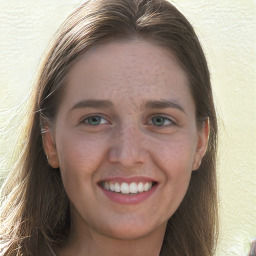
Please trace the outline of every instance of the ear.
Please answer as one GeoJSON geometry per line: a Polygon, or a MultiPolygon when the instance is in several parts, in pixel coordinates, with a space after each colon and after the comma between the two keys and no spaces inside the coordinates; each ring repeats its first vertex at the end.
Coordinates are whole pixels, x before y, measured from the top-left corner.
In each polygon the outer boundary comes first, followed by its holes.
{"type": "Polygon", "coordinates": [[[46,129],[44,133],[42,135],[43,145],[45,153],[46,154],[49,165],[53,168],[58,168],[59,166],[59,160],[58,158],[56,146],[53,135],[51,130],[47,129],[46,129]]]}
{"type": "Polygon", "coordinates": [[[202,160],[206,152],[208,143],[209,131],[210,126],[209,122],[209,118],[207,118],[204,122],[202,127],[198,130],[198,139],[196,151],[195,157],[192,170],[196,170],[200,167],[201,163],[202,160]]]}

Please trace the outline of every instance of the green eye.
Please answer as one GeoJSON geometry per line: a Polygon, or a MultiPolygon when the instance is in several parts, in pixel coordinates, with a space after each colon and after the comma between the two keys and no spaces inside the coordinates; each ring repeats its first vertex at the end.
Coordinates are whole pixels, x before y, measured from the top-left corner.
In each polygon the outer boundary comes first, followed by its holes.
{"type": "Polygon", "coordinates": [[[100,116],[89,116],[91,117],[87,117],[84,121],[86,123],[90,125],[93,125],[94,126],[107,123],[106,119],[105,119],[100,116]]]}
{"type": "Polygon", "coordinates": [[[153,125],[158,126],[165,126],[173,123],[171,120],[165,117],[159,116],[155,116],[157,117],[153,117],[152,120],[153,125]]]}

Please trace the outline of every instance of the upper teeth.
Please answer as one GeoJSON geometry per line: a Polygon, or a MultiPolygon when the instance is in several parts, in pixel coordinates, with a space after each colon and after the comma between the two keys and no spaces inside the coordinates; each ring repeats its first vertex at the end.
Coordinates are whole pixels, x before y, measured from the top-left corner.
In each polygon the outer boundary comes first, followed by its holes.
{"type": "Polygon", "coordinates": [[[120,192],[123,194],[127,194],[131,193],[135,194],[141,192],[147,191],[152,188],[152,182],[137,182],[139,183],[133,182],[129,184],[125,182],[123,182],[120,184],[117,182],[103,182],[103,185],[104,189],[109,190],[113,192],[120,192]]]}

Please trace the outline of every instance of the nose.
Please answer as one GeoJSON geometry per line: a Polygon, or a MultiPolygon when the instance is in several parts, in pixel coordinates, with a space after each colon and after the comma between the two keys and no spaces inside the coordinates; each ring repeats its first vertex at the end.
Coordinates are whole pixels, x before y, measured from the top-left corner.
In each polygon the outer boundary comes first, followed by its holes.
{"type": "Polygon", "coordinates": [[[124,168],[131,168],[136,166],[141,165],[146,162],[146,151],[143,147],[144,142],[143,133],[140,129],[131,125],[118,130],[112,137],[111,140],[111,147],[109,151],[109,161],[112,163],[117,163],[121,164],[124,168]]]}

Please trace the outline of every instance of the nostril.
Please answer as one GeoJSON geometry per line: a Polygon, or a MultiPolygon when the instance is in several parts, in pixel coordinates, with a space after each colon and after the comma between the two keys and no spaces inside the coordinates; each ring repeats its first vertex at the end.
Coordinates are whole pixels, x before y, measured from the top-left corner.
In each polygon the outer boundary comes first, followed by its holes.
{"type": "Polygon", "coordinates": [[[123,145],[119,145],[115,147],[112,147],[109,152],[109,161],[113,163],[119,163],[125,167],[130,168],[134,166],[135,165],[141,164],[145,162],[145,155],[139,147],[135,148],[131,147],[126,147],[123,145]]]}

